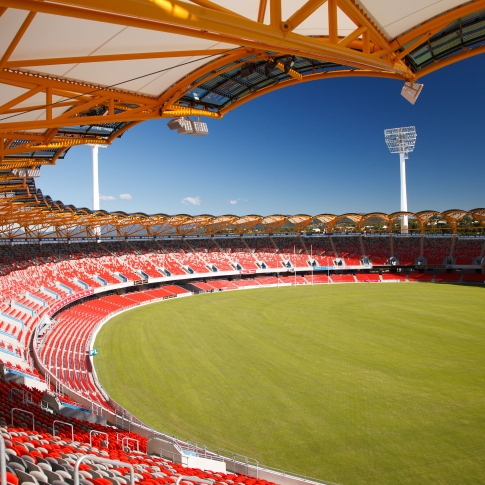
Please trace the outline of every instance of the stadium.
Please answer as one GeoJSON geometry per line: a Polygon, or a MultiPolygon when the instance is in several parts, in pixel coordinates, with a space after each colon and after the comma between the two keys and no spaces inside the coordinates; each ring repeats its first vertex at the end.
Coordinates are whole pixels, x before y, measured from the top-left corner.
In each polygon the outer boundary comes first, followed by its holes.
{"type": "MultiPolygon", "coordinates": [[[[223,124],[225,115],[262,96],[314,81],[357,79],[398,81],[405,102],[420,105],[423,77],[485,52],[485,0],[407,1],[343,0],[186,0],[0,0],[0,429],[1,485],[198,485],[268,485],[390,483],[481,483],[484,475],[483,371],[485,260],[485,208],[408,211],[405,163],[417,140],[414,126],[385,130],[385,140],[391,153],[400,155],[401,211],[371,212],[272,214],[179,214],[109,211],[100,208],[97,149],[122,143],[120,138],[145,122],[159,121],[178,141],[208,136],[209,121],[223,124]],[[76,148],[87,145],[92,153],[92,208],[80,207],[45,196],[35,179],[56,164],[67,163],[76,148]]],[[[296,199],[299,192],[286,192],[287,199],[296,199]]]]}

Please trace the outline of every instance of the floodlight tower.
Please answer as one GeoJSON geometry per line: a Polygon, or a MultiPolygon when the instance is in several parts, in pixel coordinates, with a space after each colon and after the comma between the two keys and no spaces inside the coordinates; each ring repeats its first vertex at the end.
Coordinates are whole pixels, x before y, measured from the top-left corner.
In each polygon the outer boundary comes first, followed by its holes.
{"type": "MultiPolygon", "coordinates": [[[[415,146],[417,133],[414,126],[407,127],[388,129],[384,130],[385,138],[386,143],[391,153],[399,153],[400,157],[400,175],[401,197],[401,211],[407,212],[407,202],[406,179],[405,160],[408,159],[408,153],[413,152],[415,146]]],[[[401,233],[408,233],[408,216],[402,216],[401,221],[401,233]]]]}

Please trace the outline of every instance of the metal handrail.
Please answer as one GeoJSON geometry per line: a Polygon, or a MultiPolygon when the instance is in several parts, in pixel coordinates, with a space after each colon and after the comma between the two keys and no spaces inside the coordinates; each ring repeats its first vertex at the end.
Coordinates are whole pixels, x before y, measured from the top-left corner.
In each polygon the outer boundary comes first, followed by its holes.
{"type": "Polygon", "coordinates": [[[89,434],[90,436],[90,445],[92,448],[92,434],[101,434],[106,436],[106,440],[108,445],[109,443],[109,438],[108,433],[95,430],[91,430],[89,434]]]}
{"type": "MultiPolygon", "coordinates": [[[[195,450],[204,450],[204,457],[207,457],[207,447],[205,444],[194,441],[189,440],[185,443],[190,446],[185,447],[190,450],[191,448],[195,450]]],[[[203,454],[197,451],[197,455],[198,454],[202,455],[203,454]]]]}
{"type": "Polygon", "coordinates": [[[76,461],[74,468],[74,485],[80,485],[79,478],[79,467],[82,462],[86,460],[89,460],[93,462],[104,463],[113,465],[117,465],[123,467],[129,467],[130,471],[130,485],[134,485],[134,469],[132,464],[130,463],[100,457],[93,455],[84,455],[79,457],[76,461]]]}
{"type": "Polygon", "coordinates": [[[31,411],[24,410],[20,408],[12,408],[11,411],[11,426],[13,427],[14,422],[13,415],[14,410],[18,410],[25,413],[32,415],[32,423],[33,427],[32,430],[35,431],[35,418],[34,413],[30,412],[31,411]]]}
{"type": "Polygon", "coordinates": [[[246,475],[249,471],[249,467],[252,467],[256,469],[256,478],[259,478],[259,474],[260,464],[258,460],[249,457],[245,455],[240,454],[227,449],[219,448],[217,451],[217,455],[228,459],[232,460],[234,467],[234,473],[236,470],[236,463],[246,466],[246,475]],[[221,454],[221,451],[227,453],[231,455],[231,457],[221,454]],[[245,459],[242,462],[239,458],[245,459]]]}
{"type": "Polygon", "coordinates": [[[0,433],[0,481],[1,485],[7,485],[6,474],[6,459],[5,442],[3,437],[0,433]]]}
{"type": "Polygon", "coordinates": [[[74,427],[72,424],[58,420],[54,420],[53,423],[52,428],[53,426],[53,434],[54,438],[56,436],[55,431],[55,423],[58,423],[66,425],[71,427],[72,440],[70,441],[74,442],[74,427]]]}
{"type": "MultiPolygon", "coordinates": [[[[132,438],[124,436],[126,437],[122,438],[122,447],[124,448],[125,439],[127,443],[129,442],[127,441],[132,441],[136,442],[137,450],[138,453],[139,451],[139,440],[132,438]]],[[[128,443],[127,445],[128,447],[128,443]]]]}
{"type": "Polygon", "coordinates": [[[13,394],[16,392],[21,394],[23,403],[27,402],[28,403],[32,403],[33,399],[32,394],[28,391],[23,389],[13,388],[9,390],[9,400],[11,401],[15,400],[13,398],[13,394]]]}

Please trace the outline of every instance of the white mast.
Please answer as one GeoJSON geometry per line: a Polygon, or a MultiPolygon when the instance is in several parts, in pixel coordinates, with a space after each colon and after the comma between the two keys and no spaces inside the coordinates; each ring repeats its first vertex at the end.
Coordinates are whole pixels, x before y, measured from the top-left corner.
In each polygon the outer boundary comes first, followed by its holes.
{"type": "Polygon", "coordinates": [[[92,210],[96,211],[100,209],[99,196],[99,187],[98,164],[98,147],[106,148],[106,145],[89,144],[92,149],[92,179],[93,183],[92,190],[93,197],[92,198],[92,210]]]}

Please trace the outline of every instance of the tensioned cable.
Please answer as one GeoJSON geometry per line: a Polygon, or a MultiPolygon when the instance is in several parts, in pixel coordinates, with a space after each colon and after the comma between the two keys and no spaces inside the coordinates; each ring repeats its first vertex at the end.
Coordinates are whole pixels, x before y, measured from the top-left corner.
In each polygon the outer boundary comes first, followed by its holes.
{"type": "Polygon", "coordinates": [[[201,61],[212,57],[224,55],[240,48],[239,46],[216,54],[211,54],[201,58],[192,60],[146,74],[129,79],[118,83],[98,88],[92,91],[71,97],[65,98],[49,104],[43,105],[34,109],[29,109],[0,119],[1,122],[30,112],[49,107],[85,96],[89,95],[112,88],[140,79],[164,72],[193,63],[201,61]]]}

